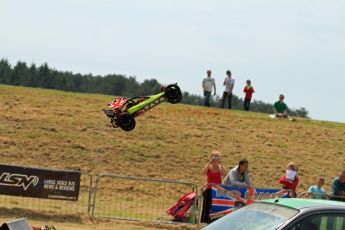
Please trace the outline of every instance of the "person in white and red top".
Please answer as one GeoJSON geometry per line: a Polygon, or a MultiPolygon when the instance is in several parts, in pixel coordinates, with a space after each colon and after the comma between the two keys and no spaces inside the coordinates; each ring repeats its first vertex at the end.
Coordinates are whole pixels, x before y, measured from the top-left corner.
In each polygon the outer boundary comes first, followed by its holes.
{"type": "Polygon", "coordinates": [[[250,105],[252,97],[252,95],[255,91],[252,85],[251,86],[251,81],[249,80],[247,80],[247,84],[244,89],[243,92],[245,93],[244,106],[244,110],[249,111],[250,109],[250,105]]]}

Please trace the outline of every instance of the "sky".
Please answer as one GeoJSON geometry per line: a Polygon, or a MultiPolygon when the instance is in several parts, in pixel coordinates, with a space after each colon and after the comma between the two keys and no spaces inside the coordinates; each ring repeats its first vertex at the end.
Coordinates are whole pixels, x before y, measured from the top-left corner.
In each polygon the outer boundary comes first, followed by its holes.
{"type": "Polygon", "coordinates": [[[222,94],[226,69],[231,71],[236,81],[234,93],[243,98],[242,92],[246,79],[251,79],[255,90],[254,99],[272,103],[276,101],[280,93],[284,93],[286,102],[290,108],[306,107],[313,119],[332,121],[345,122],[345,45],[345,0],[320,0],[251,0],[123,0],[33,0],[29,1],[9,0],[0,0],[0,58],[7,58],[13,66],[19,60],[39,65],[45,62],[50,66],[59,70],[102,75],[114,73],[129,76],[136,76],[139,81],[150,78],[155,78],[163,84],[178,82],[183,90],[197,94],[202,94],[201,81],[205,77],[207,69],[211,69],[217,84],[217,94],[222,94]]]}

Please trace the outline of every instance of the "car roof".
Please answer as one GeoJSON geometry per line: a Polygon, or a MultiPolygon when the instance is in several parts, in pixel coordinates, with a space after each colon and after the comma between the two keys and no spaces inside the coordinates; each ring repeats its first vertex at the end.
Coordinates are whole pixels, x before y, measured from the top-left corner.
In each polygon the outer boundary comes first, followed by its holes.
{"type": "Polygon", "coordinates": [[[277,199],[273,199],[257,201],[260,203],[267,203],[279,205],[295,209],[301,209],[315,207],[336,207],[345,210],[345,202],[335,201],[326,200],[314,199],[310,199],[290,198],[281,198],[277,199]]]}

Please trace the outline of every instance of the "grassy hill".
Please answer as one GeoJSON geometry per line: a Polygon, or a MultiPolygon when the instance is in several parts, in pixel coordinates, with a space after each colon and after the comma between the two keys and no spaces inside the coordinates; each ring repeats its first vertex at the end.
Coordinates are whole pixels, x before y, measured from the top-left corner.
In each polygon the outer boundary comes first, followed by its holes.
{"type": "MultiPolygon", "coordinates": [[[[345,124],[298,119],[296,122],[284,120],[272,120],[265,114],[204,108],[184,105],[173,105],[165,103],[137,119],[137,127],[133,132],[127,132],[113,128],[101,110],[114,97],[102,95],[71,93],[61,91],[0,85],[0,149],[1,163],[65,169],[77,169],[95,174],[107,172],[115,174],[191,181],[200,186],[206,181],[201,174],[202,169],[207,162],[209,153],[213,150],[220,150],[222,154],[222,161],[225,167],[230,169],[242,158],[247,158],[250,162],[251,177],[256,187],[266,187],[279,188],[278,179],[284,172],[286,164],[290,161],[296,161],[300,166],[300,179],[299,192],[305,191],[316,179],[318,175],[326,178],[326,189],[329,190],[331,181],[340,169],[345,169],[345,124]]],[[[96,223],[84,218],[81,222],[74,223],[74,229],[83,229],[88,226],[92,229],[113,229],[114,223],[96,223]]],[[[175,228],[171,226],[138,225],[132,223],[114,222],[123,229],[175,228]]],[[[53,218],[48,220],[61,227],[71,227],[70,223],[63,224],[53,218]]],[[[47,223],[32,217],[39,224],[47,223]]]]}
{"type": "Polygon", "coordinates": [[[18,87],[0,85],[0,154],[2,163],[70,169],[79,169],[97,174],[103,172],[146,177],[189,180],[201,186],[205,179],[200,173],[207,160],[209,152],[215,149],[222,151],[222,161],[226,168],[231,168],[242,158],[247,158],[250,162],[251,177],[256,187],[279,187],[277,181],[289,161],[296,161],[300,166],[300,182],[299,191],[305,190],[316,180],[317,175],[326,177],[327,190],[332,179],[345,165],[345,124],[306,120],[289,121],[273,120],[264,114],[203,108],[184,105],[173,105],[165,103],[137,119],[137,127],[133,132],[126,132],[113,128],[101,110],[105,107],[106,103],[112,100],[112,96],[70,93],[60,91],[18,87]]]}

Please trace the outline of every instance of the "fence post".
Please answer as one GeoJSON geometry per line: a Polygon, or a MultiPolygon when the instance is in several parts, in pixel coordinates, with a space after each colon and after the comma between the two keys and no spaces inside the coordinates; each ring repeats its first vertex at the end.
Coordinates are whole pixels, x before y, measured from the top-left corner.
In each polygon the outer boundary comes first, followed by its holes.
{"type": "Polygon", "coordinates": [[[197,186],[193,185],[193,187],[195,194],[195,201],[192,208],[193,208],[194,211],[195,209],[194,218],[194,223],[192,224],[197,224],[198,226],[199,222],[199,205],[198,200],[199,196],[198,194],[198,190],[197,186]]]}
{"type": "Polygon", "coordinates": [[[92,200],[91,200],[93,188],[92,185],[93,187],[93,179],[92,175],[88,174],[88,175],[90,179],[89,184],[89,188],[88,203],[88,208],[87,215],[90,216],[90,213],[92,205],[92,200]]]}
{"type": "Polygon", "coordinates": [[[98,186],[98,184],[101,176],[102,178],[103,174],[101,174],[96,177],[95,186],[93,190],[94,194],[93,195],[93,199],[91,209],[91,217],[94,218],[94,212],[95,208],[96,198],[98,186]]]}
{"type": "Polygon", "coordinates": [[[203,192],[204,186],[202,186],[200,190],[199,200],[197,201],[199,201],[198,206],[198,215],[199,213],[198,220],[198,225],[202,224],[201,223],[202,212],[203,204],[203,192]]]}

